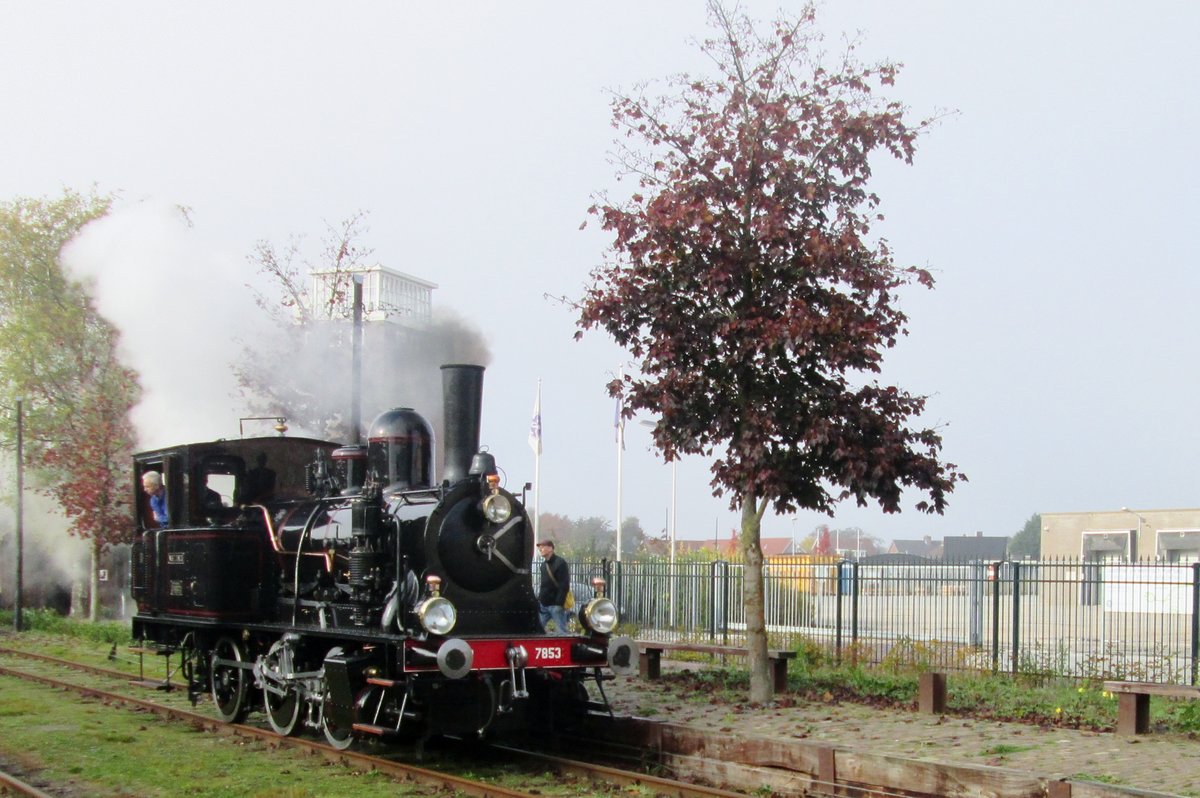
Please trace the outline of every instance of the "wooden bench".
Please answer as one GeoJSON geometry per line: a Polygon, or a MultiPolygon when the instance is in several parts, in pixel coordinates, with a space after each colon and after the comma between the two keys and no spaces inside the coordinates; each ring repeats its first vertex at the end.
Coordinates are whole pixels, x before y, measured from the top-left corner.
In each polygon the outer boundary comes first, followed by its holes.
{"type": "Polygon", "coordinates": [[[1105,691],[1118,695],[1118,714],[1117,733],[1126,735],[1148,734],[1150,721],[1149,700],[1152,695],[1175,698],[1200,699],[1200,686],[1196,686],[1128,681],[1105,681],[1103,685],[1105,691]]]}
{"type": "MultiPolygon", "coordinates": [[[[748,656],[747,649],[740,647],[693,643],[661,642],[639,642],[639,671],[641,676],[649,680],[659,679],[661,672],[661,656],[664,651],[677,651],[724,656],[748,656]]],[[[775,692],[784,692],[787,688],[787,661],[796,657],[796,651],[768,650],[767,654],[775,692]]]]}

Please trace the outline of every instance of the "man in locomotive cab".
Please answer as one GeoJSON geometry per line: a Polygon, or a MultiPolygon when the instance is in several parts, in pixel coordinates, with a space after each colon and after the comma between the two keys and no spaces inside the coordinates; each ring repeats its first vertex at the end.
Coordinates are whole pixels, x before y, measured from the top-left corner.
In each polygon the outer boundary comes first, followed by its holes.
{"type": "Polygon", "coordinates": [[[210,487],[208,483],[209,476],[204,474],[199,497],[201,507],[204,512],[208,512],[219,511],[223,506],[221,495],[210,487]]]}
{"type": "Polygon", "coordinates": [[[273,493],[275,489],[276,472],[267,466],[268,458],[266,453],[259,451],[255,457],[255,466],[247,470],[239,487],[236,503],[241,504],[251,504],[273,493]]]}
{"type": "Polygon", "coordinates": [[[167,494],[161,475],[158,471],[151,470],[142,474],[142,486],[149,499],[149,503],[154,522],[160,528],[166,528],[169,523],[169,517],[167,503],[167,494]]]}

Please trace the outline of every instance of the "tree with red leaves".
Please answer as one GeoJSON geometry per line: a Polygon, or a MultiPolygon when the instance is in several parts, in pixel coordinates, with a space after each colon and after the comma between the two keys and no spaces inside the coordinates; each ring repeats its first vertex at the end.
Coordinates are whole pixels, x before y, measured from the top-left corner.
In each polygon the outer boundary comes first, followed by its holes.
{"type": "Polygon", "coordinates": [[[764,34],[751,20],[710,0],[709,15],[717,36],[699,46],[716,69],[715,77],[678,77],[667,94],[616,94],[612,103],[622,172],[637,179],[638,187],[625,202],[599,201],[591,210],[615,242],[579,303],[578,336],[601,327],[640,361],[640,372],[610,383],[610,393],[623,396],[627,417],[642,409],[658,415],[654,441],[669,462],[683,454],[717,454],[711,487],[741,513],[740,547],[743,561],[752,702],[766,702],[773,693],[767,667],[760,527],[767,508],[789,516],[801,508],[829,513],[844,498],[897,512],[906,487],[923,494],[915,509],[941,513],[960,475],[954,464],[940,462],[941,436],[933,429],[913,429],[926,400],[873,379],[887,350],[905,333],[907,318],[897,307],[897,293],[906,284],[933,285],[926,270],[896,266],[885,242],[868,240],[880,199],[866,188],[876,150],[911,163],[917,137],[930,122],[908,123],[904,106],[877,96],[897,75],[897,64],[860,65],[850,49],[835,67],[825,67],[812,5],[795,18],[782,17],[764,34]]]}
{"type": "Polygon", "coordinates": [[[828,525],[821,525],[818,529],[817,535],[812,548],[811,553],[815,555],[828,555],[834,553],[834,550],[828,525]]]}
{"type": "MultiPolygon", "coordinates": [[[[55,499],[70,524],[70,532],[91,542],[94,566],[103,550],[111,544],[126,541],[131,533],[133,429],[128,415],[141,394],[136,375],[119,362],[116,331],[92,306],[86,287],[70,279],[61,265],[61,251],[88,223],[109,213],[111,197],[65,192],[61,199],[19,199],[0,205],[0,396],[23,398],[25,458],[36,488],[55,499]]],[[[0,433],[6,442],[16,439],[12,416],[0,416],[0,433]]],[[[96,567],[92,568],[90,618],[97,618],[96,567]]]]}

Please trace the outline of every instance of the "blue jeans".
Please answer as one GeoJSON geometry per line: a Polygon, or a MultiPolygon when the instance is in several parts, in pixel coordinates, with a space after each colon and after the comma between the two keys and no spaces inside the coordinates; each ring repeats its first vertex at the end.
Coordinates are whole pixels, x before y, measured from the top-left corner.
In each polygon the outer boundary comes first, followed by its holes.
{"type": "Polygon", "coordinates": [[[544,631],[546,630],[547,622],[552,619],[555,621],[557,634],[569,634],[569,620],[572,613],[561,606],[553,606],[539,605],[539,620],[544,631]]]}

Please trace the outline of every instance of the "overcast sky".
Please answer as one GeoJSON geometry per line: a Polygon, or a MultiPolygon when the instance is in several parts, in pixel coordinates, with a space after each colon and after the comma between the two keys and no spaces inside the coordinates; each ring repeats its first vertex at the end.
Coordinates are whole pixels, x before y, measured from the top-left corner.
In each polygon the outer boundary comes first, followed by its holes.
{"type": "MultiPolygon", "coordinates": [[[[613,518],[617,491],[612,402],[603,389],[625,356],[598,332],[573,342],[574,316],[544,295],[579,295],[607,242],[595,225],[579,231],[594,192],[622,189],[605,157],[612,147],[606,90],[705,66],[688,40],[708,32],[701,0],[660,2],[59,3],[3,1],[0,34],[0,198],[56,195],[65,187],[121,192],[122,212],[85,249],[104,301],[125,328],[131,358],[144,370],[151,398],[179,420],[168,432],[144,429],[146,446],[237,434],[237,410],[226,399],[229,348],[219,329],[254,310],[243,304],[253,242],[307,232],[314,250],[326,224],[369,211],[368,244],[379,263],[438,283],[433,302],[474,324],[490,343],[483,436],[515,490],[533,478],[534,458],[526,440],[537,381],[542,379],[541,511],[613,518]],[[190,207],[190,228],[170,207],[190,207]]],[[[858,527],[885,540],[966,534],[1010,535],[1034,512],[1195,507],[1200,437],[1195,420],[1196,268],[1200,47],[1200,4],[1188,2],[962,2],[842,0],[826,4],[819,19],[834,49],[842,32],[862,31],[861,55],[905,63],[894,93],[920,116],[955,110],[922,141],[913,167],[880,163],[876,183],[896,260],[931,269],[938,288],[903,295],[912,333],[888,358],[887,378],[931,398],[925,423],[943,425],[945,456],[969,475],[943,518],[907,511],[891,516],[846,504],[831,520],[813,513],[764,520],[764,536],[806,535],[817,523],[858,527]]],[[[672,472],[649,448],[648,432],[631,425],[623,463],[623,510],[653,535],[665,528],[672,472]]],[[[707,462],[691,458],[678,465],[679,537],[728,537],[738,518],[708,487],[707,462]]],[[[748,2],[754,17],[773,17],[776,3],[748,2]]]]}

